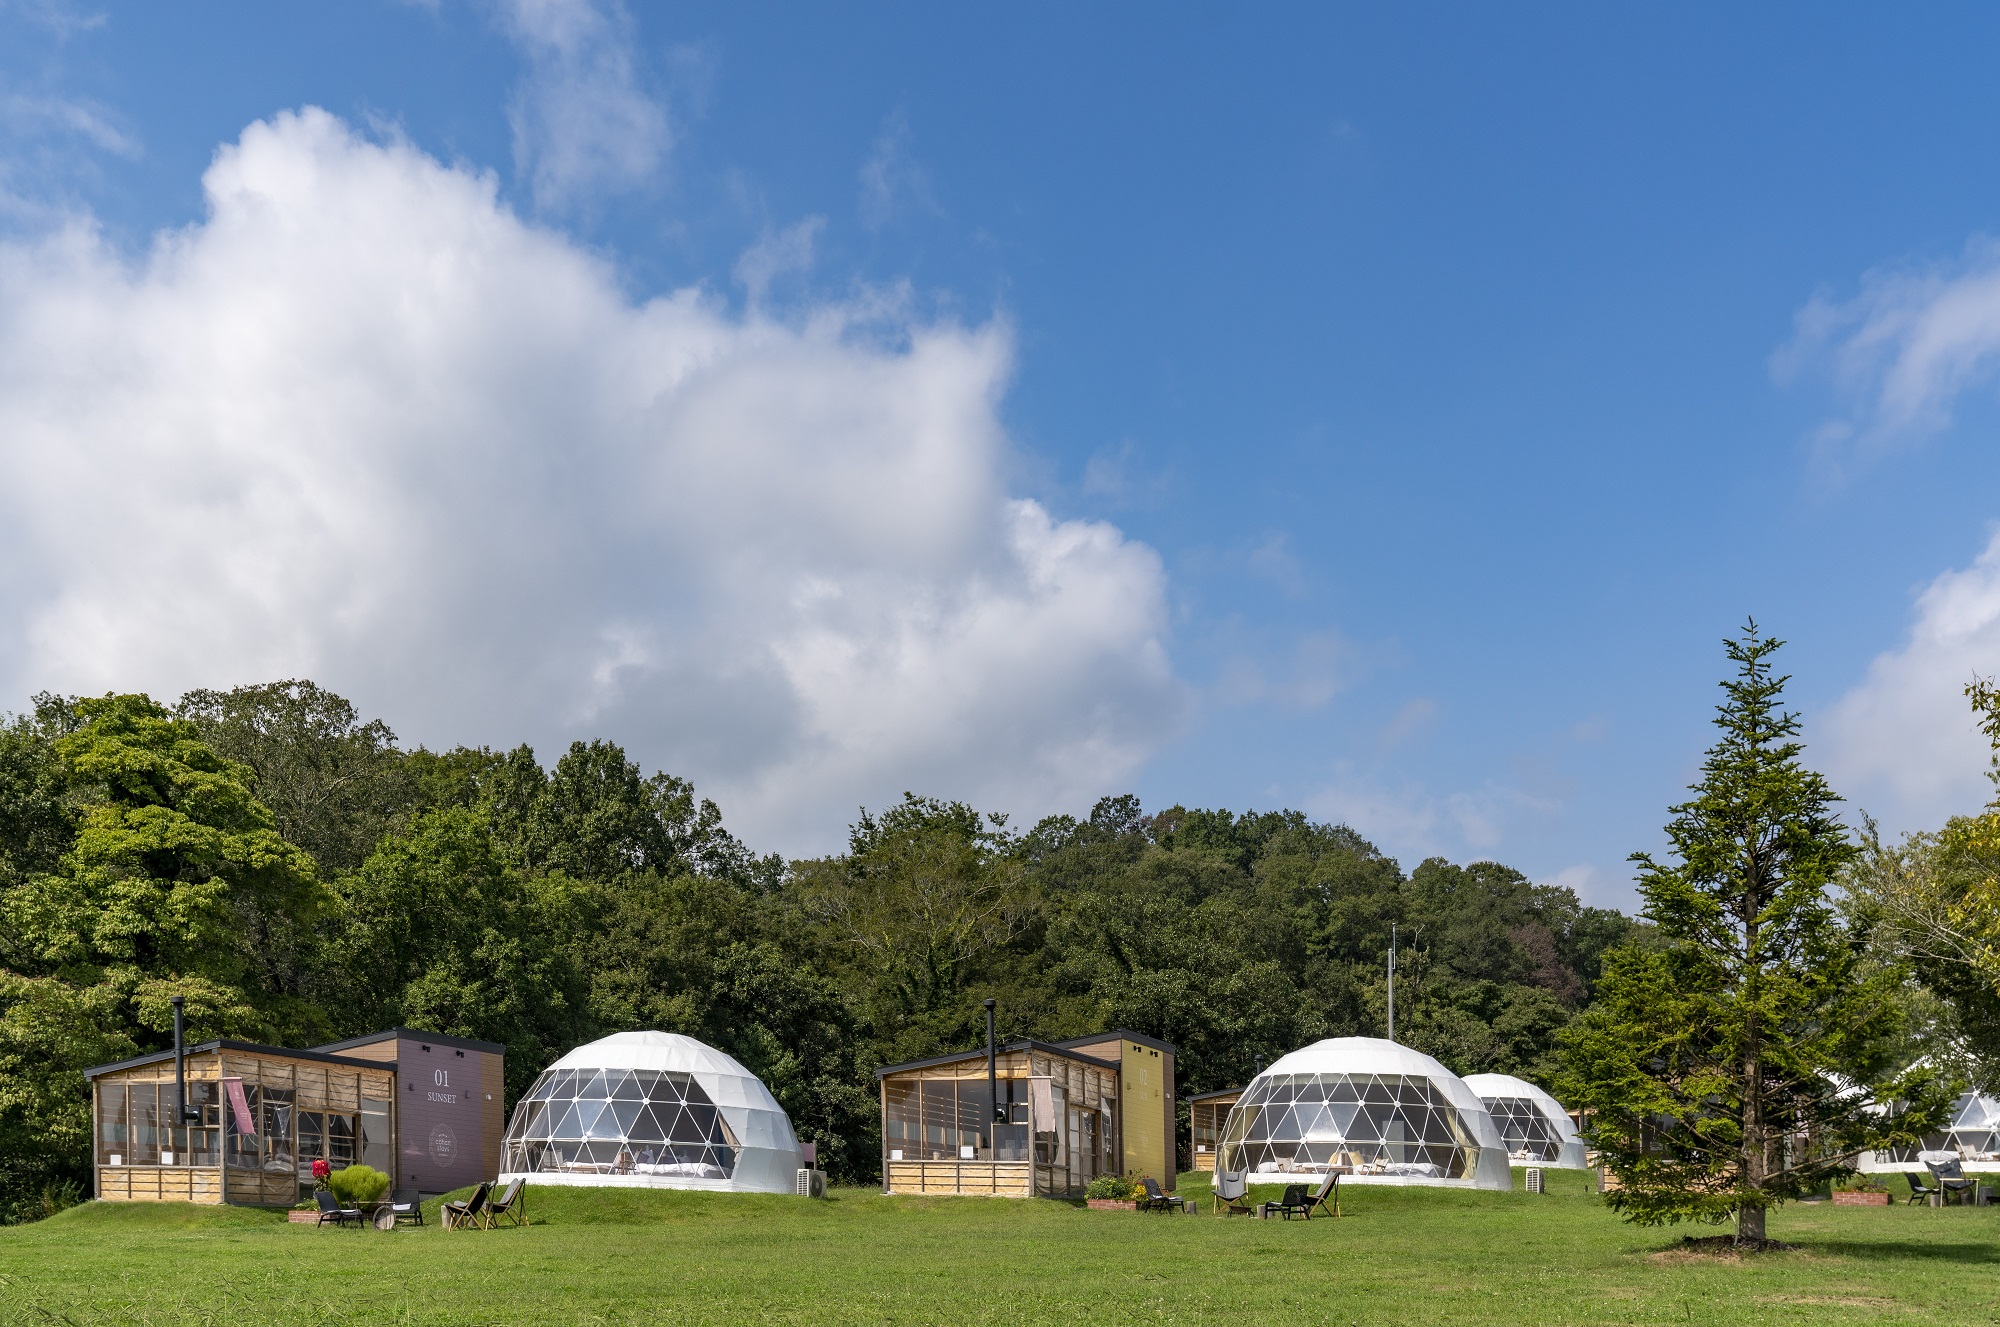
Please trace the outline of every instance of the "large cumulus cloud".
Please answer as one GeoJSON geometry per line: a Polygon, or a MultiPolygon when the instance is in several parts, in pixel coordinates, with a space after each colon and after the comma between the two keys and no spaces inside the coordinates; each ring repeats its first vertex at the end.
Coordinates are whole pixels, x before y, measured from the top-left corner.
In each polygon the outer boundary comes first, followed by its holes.
{"type": "Polygon", "coordinates": [[[1011,363],[1005,326],[929,321],[880,293],[773,317],[735,314],[698,288],[636,302],[603,260],[511,213],[488,175],[443,165],[408,144],[364,141],[327,113],[310,110],[251,126],[205,176],[209,215],[130,261],[85,226],[0,251],[0,678],[17,699],[34,689],[179,688],[309,674],[432,744],[615,735],[645,760],[695,776],[760,847],[824,848],[855,805],[922,787],[1032,814],[1115,787],[1175,723],[1182,696],[1163,646],[1165,581],[1156,553],[1103,523],[1060,520],[1001,484],[1007,441],[995,412],[1011,363]]]}

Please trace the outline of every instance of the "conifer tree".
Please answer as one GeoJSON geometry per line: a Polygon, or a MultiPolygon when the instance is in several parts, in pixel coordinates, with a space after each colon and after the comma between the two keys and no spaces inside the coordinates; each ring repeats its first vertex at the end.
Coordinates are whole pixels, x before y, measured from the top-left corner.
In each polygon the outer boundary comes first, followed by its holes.
{"type": "Polygon", "coordinates": [[[1607,1200],[1639,1224],[1736,1218],[1738,1243],[1763,1245],[1766,1209],[1852,1173],[1860,1150],[1912,1144],[1943,1121],[1951,1093],[1924,1067],[1897,1073],[1890,1057],[1899,1014],[1892,992],[1893,975],[1862,964],[1862,937],[1843,928],[1828,894],[1835,875],[1857,852],[1832,808],[1839,800],[1823,778],[1802,764],[1798,717],[1779,708],[1786,677],[1773,675],[1770,658],[1783,642],[1762,636],[1753,621],[1726,649],[1738,668],[1714,721],[1720,732],[1689,800],[1671,808],[1669,862],[1634,853],[1645,916],[1656,928],[1653,943],[1626,947],[1608,956],[1596,1003],[1565,1032],[1565,1096],[1591,1114],[1586,1134],[1622,1185],[1607,1200]]]}

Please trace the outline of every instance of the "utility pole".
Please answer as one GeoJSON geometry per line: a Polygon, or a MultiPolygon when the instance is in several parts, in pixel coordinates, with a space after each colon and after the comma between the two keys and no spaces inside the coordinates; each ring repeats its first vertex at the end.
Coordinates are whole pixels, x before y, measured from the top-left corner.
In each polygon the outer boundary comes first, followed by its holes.
{"type": "Polygon", "coordinates": [[[1387,1024],[1388,1039],[1393,1042],[1396,1038],[1395,1029],[1395,982],[1396,960],[1396,924],[1392,922],[1392,933],[1388,964],[1387,1007],[1388,1011],[1387,1024]]]}

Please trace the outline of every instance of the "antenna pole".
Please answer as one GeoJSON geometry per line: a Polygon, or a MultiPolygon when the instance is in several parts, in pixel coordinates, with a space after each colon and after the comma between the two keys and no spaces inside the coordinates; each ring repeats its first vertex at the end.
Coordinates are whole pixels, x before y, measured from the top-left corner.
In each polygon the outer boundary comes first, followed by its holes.
{"type": "Polygon", "coordinates": [[[1388,1040],[1395,1041],[1395,981],[1396,959],[1396,924],[1392,922],[1391,948],[1389,952],[1388,967],[1388,1016],[1388,1040]]]}

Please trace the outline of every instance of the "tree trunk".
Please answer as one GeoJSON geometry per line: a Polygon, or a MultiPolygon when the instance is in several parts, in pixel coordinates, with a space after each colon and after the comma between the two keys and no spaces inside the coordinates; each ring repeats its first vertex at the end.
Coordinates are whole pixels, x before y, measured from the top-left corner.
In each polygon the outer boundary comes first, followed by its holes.
{"type": "Polygon", "coordinates": [[[1765,1209],[1760,1206],[1745,1205],[1738,1209],[1737,1242],[1742,1245],[1761,1245],[1765,1239],[1765,1209]]]}

